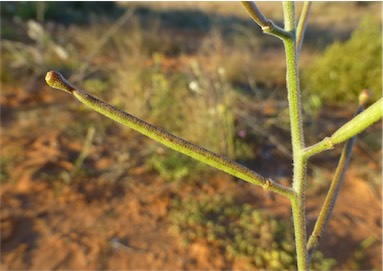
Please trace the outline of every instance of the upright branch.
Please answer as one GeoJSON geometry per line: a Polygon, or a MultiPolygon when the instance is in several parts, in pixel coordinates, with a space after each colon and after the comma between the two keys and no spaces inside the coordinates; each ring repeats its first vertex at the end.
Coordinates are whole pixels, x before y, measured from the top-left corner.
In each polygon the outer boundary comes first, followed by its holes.
{"type": "MultiPolygon", "coordinates": [[[[290,115],[290,121],[294,162],[301,160],[301,152],[304,147],[304,141],[302,125],[300,92],[298,62],[298,53],[296,37],[295,2],[283,2],[284,12],[284,20],[285,28],[283,29],[278,27],[264,15],[255,3],[251,2],[243,1],[242,4],[256,23],[260,26],[265,33],[270,34],[270,32],[265,32],[265,29],[278,29],[278,31],[271,33],[283,40],[285,47],[286,54],[287,72],[286,76],[288,96],[290,115]]],[[[306,24],[310,5],[306,4],[304,9],[306,12],[303,11],[300,20],[299,33],[300,41],[303,37],[304,27],[306,24]]],[[[301,180],[303,176],[301,170],[298,172],[294,172],[297,179],[301,180]]],[[[296,169],[302,168],[298,162],[296,169]]],[[[295,183],[295,188],[298,188],[298,183],[295,183]]],[[[303,182],[299,182],[300,185],[303,182]]]]}
{"type": "Polygon", "coordinates": [[[298,53],[300,53],[302,46],[304,35],[308,21],[308,19],[312,3],[311,1],[305,1],[303,5],[303,6],[297,27],[297,29],[296,40],[298,53]]]}
{"type": "Polygon", "coordinates": [[[289,106],[290,120],[293,154],[294,161],[299,157],[304,146],[304,138],[302,124],[301,103],[298,62],[297,51],[295,36],[296,25],[295,24],[295,4],[292,2],[283,2],[284,9],[285,25],[285,30],[291,33],[291,38],[284,39],[285,50],[286,54],[286,77],[288,100],[289,106]]]}
{"type": "MultiPolygon", "coordinates": [[[[284,16],[284,30],[277,27],[272,21],[267,19],[254,2],[241,2],[254,20],[262,29],[264,33],[276,36],[282,40],[285,46],[286,62],[286,70],[287,93],[289,105],[290,124],[293,156],[293,190],[296,194],[291,199],[296,245],[298,268],[300,270],[308,270],[308,262],[306,246],[305,200],[304,196],[305,190],[305,185],[306,165],[307,159],[303,156],[304,142],[303,127],[302,129],[301,102],[299,80],[298,57],[298,51],[296,37],[295,2],[283,2],[284,16]]],[[[302,23],[300,30],[300,36],[303,37],[304,28],[302,23]]],[[[301,22],[307,21],[307,18],[302,18],[301,22]]]]}

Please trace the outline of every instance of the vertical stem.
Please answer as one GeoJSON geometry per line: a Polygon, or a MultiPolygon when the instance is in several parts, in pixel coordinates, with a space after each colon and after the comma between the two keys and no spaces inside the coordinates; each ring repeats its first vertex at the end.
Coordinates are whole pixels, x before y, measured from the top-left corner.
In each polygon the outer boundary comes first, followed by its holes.
{"type": "Polygon", "coordinates": [[[301,111],[301,102],[299,82],[299,76],[297,60],[297,53],[295,40],[291,39],[287,40],[284,40],[285,49],[286,51],[287,71],[286,75],[289,107],[292,147],[294,167],[293,170],[294,177],[293,188],[298,194],[304,193],[304,187],[305,168],[306,160],[303,156],[304,142],[301,111]]]}
{"type": "Polygon", "coordinates": [[[286,31],[295,31],[296,26],[295,13],[295,2],[291,1],[285,1],[283,2],[284,18],[284,22],[285,26],[284,27],[286,31]]]}
{"type": "Polygon", "coordinates": [[[298,270],[308,270],[308,259],[307,255],[306,244],[305,201],[305,185],[306,159],[303,157],[304,141],[302,125],[299,79],[298,60],[298,53],[296,41],[296,37],[295,2],[288,2],[283,2],[285,30],[291,33],[291,38],[284,38],[284,42],[286,54],[287,73],[286,76],[288,96],[289,107],[293,157],[293,189],[296,193],[296,197],[292,201],[292,206],[297,256],[298,270]]]}
{"type": "Polygon", "coordinates": [[[301,109],[298,66],[297,59],[297,52],[295,36],[295,4],[292,2],[284,2],[285,24],[285,30],[291,32],[293,38],[288,38],[284,39],[285,50],[286,52],[287,71],[286,78],[287,84],[288,96],[290,115],[290,121],[292,141],[293,151],[294,155],[300,155],[301,151],[304,148],[302,126],[301,109]]]}
{"type": "Polygon", "coordinates": [[[297,197],[291,201],[292,207],[293,222],[294,226],[295,237],[297,265],[299,271],[304,271],[309,269],[309,265],[307,252],[306,247],[306,229],[305,216],[304,199],[302,203],[301,198],[297,197]]]}

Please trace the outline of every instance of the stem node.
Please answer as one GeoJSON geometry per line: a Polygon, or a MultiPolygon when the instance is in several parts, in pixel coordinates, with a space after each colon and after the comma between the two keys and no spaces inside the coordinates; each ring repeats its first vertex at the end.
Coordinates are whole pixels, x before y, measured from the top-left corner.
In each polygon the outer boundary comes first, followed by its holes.
{"type": "Polygon", "coordinates": [[[266,179],[262,186],[264,188],[262,189],[268,190],[271,185],[272,181],[273,180],[267,179],[266,179]]]}

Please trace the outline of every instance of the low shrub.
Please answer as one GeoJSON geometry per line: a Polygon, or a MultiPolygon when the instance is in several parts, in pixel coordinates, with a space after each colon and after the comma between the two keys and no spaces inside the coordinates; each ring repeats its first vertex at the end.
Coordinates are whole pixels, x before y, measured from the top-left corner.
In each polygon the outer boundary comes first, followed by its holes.
{"type": "Polygon", "coordinates": [[[367,88],[371,90],[373,99],[379,98],[381,94],[382,84],[381,76],[382,74],[382,28],[381,21],[372,17],[368,17],[362,21],[360,25],[352,34],[351,38],[345,42],[336,42],[328,47],[323,54],[317,56],[312,65],[303,71],[302,78],[302,85],[307,91],[308,95],[318,95],[325,101],[356,101],[361,90],[367,88]]]}

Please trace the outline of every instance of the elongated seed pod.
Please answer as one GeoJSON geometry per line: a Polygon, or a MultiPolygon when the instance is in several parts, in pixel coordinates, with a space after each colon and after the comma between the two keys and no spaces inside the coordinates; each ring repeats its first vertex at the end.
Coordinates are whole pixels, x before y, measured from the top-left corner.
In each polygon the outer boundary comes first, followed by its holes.
{"type": "Polygon", "coordinates": [[[382,118],[383,110],[383,103],[382,98],[376,102],[361,113],[356,116],[351,120],[337,130],[330,138],[333,145],[338,144],[352,137],[365,130],[369,126],[376,122],[382,118]]]}
{"type": "Polygon", "coordinates": [[[269,179],[263,177],[246,167],[236,162],[214,153],[169,133],[162,129],[144,121],[130,114],[104,102],[88,93],[73,86],[59,73],[55,71],[49,71],[45,78],[48,85],[52,87],[74,95],[79,101],[105,116],[117,122],[127,126],[163,144],[168,147],[226,172],[232,175],[251,183],[259,185],[267,189],[281,194],[290,197],[294,194],[291,189],[283,186],[269,179]]]}

